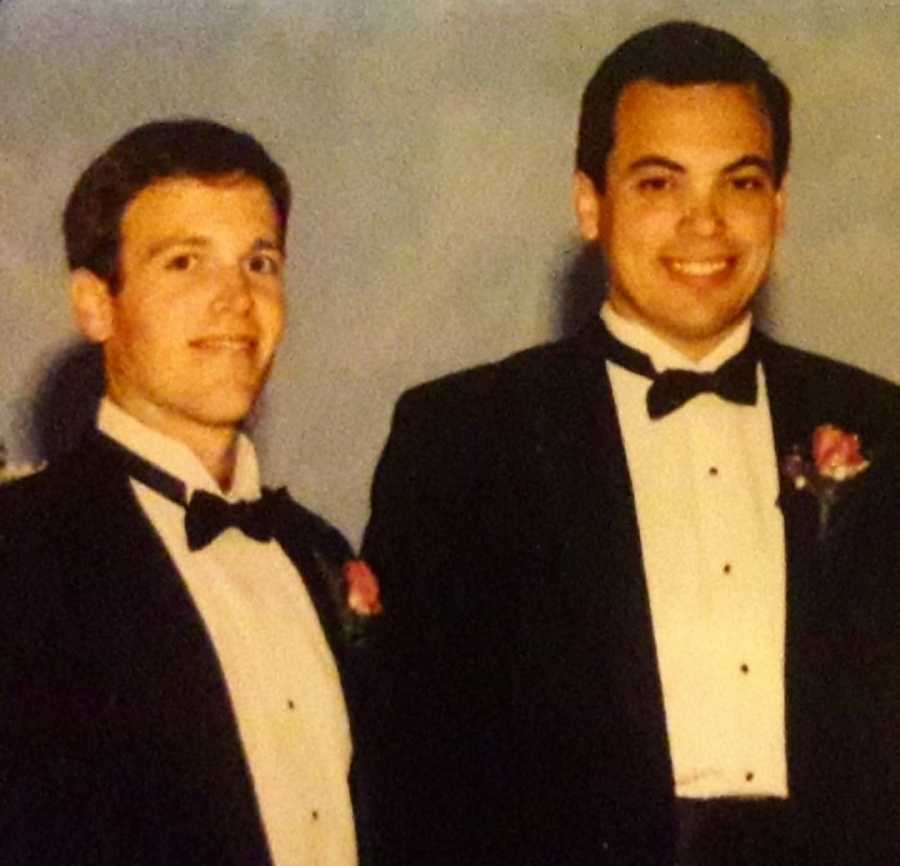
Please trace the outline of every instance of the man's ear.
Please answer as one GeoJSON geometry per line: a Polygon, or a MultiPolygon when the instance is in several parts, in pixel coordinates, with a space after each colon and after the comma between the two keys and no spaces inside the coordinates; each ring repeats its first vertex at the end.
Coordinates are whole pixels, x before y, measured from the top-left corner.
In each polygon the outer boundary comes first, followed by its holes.
{"type": "Polygon", "coordinates": [[[576,170],[573,175],[572,188],[573,204],[579,229],[583,240],[588,243],[597,241],[601,233],[601,223],[603,216],[603,202],[592,179],[582,171],[576,170]]]}
{"type": "Polygon", "coordinates": [[[787,197],[787,184],[788,176],[784,175],[778,188],[775,195],[776,201],[776,233],[779,235],[783,234],[786,222],[787,197]]]}
{"type": "Polygon", "coordinates": [[[68,286],[71,305],[77,325],[88,340],[95,343],[104,343],[110,336],[113,329],[113,299],[107,282],[88,269],[78,268],[70,273],[68,286]]]}

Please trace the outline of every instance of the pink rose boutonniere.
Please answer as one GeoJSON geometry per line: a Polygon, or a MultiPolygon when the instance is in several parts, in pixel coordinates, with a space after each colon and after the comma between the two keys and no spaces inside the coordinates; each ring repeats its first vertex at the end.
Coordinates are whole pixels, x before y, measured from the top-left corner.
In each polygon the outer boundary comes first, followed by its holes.
{"type": "Polygon", "coordinates": [[[812,437],[810,457],[806,457],[798,446],[782,462],[782,470],[796,490],[809,492],[817,498],[819,506],[819,526],[820,538],[824,537],[832,508],[848,484],[870,466],[870,461],[863,456],[859,437],[829,423],[816,428],[812,437]]]}
{"type": "Polygon", "coordinates": [[[342,596],[344,600],[342,619],[344,633],[349,642],[357,644],[361,643],[373,619],[381,615],[383,611],[378,582],[372,570],[364,560],[354,559],[346,562],[342,571],[343,587],[342,596]]]}
{"type": "Polygon", "coordinates": [[[370,616],[379,615],[382,611],[379,586],[374,574],[366,562],[362,560],[349,560],[344,567],[344,575],[348,590],[347,595],[348,608],[356,614],[362,616],[370,616]]]}

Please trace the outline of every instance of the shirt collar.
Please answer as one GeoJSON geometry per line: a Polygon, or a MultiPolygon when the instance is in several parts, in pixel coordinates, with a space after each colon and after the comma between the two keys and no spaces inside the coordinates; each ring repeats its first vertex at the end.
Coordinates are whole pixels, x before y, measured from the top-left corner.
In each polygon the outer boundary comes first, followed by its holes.
{"type": "Polygon", "coordinates": [[[187,499],[197,489],[205,490],[232,501],[257,499],[260,495],[259,469],[254,446],[247,436],[239,434],[236,446],[236,456],[233,483],[226,494],[187,445],[150,428],[111,401],[108,397],[104,397],[100,405],[97,418],[97,428],[112,439],[185,483],[187,499]]]}
{"type": "Polygon", "coordinates": [[[623,317],[613,309],[609,301],[604,301],[599,314],[610,333],[623,343],[647,355],[658,373],[670,369],[684,369],[700,372],[712,372],[743,349],[749,339],[752,321],[751,315],[747,314],[734,331],[709,353],[697,362],[684,355],[646,327],[638,322],[623,317]]]}

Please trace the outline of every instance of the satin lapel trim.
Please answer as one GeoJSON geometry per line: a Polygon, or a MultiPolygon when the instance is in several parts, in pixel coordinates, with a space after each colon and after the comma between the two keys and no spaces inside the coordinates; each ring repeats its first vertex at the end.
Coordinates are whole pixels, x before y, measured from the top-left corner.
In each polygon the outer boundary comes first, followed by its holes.
{"type": "Polygon", "coordinates": [[[218,829],[226,840],[221,845],[237,850],[236,862],[245,862],[242,852],[267,851],[259,811],[226,682],[208,631],[172,559],[135,498],[127,476],[110,467],[100,451],[90,451],[85,462],[95,463],[82,483],[96,493],[89,547],[105,550],[102,578],[116,583],[102,593],[107,609],[98,608],[98,617],[108,616],[134,626],[127,631],[128,656],[140,670],[129,672],[125,691],[133,702],[145,699],[131,688],[136,681],[153,692],[145,697],[153,704],[154,730],[174,739],[177,735],[202,771],[210,774],[209,791],[225,792],[214,797],[220,815],[229,817],[218,829]]]}
{"type": "Polygon", "coordinates": [[[778,357],[778,347],[759,334],[753,334],[760,344],[760,354],[765,374],[776,452],[775,456],[779,475],[779,503],[784,519],[789,611],[789,626],[791,613],[790,602],[800,600],[798,593],[805,583],[818,555],[818,507],[815,497],[803,491],[797,491],[781,469],[781,463],[796,446],[806,446],[809,442],[816,420],[811,418],[798,391],[797,384],[784,360],[778,357]]]}
{"type": "Polygon", "coordinates": [[[604,346],[605,330],[598,318],[576,338],[576,384],[581,403],[574,415],[579,428],[573,434],[578,444],[576,466],[583,467],[584,476],[574,496],[571,555],[580,559],[571,572],[591,588],[597,616],[591,627],[604,630],[602,650],[606,676],[618,699],[617,710],[632,733],[642,740],[659,772],[671,778],[662,692],[633,492],[620,428],[606,366],[604,346]]]}
{"type": "Polygon", "coordinates": [[[344,601],[344,587],[343,566],[352,553],[337,533],[285,494],[277,511],[275,537],[301,577],[318,616],[321,626],[333,655],[341,663],[344,659],[345,647],[341,639],[341,622],[339,610],[344,601]]]}
{"type": "Polygon", "coordinates": [[[796,490],[781,470],[781,462],[795,446],[807,445],[816,421],[805,404],[790,366],[778,354],[778,347],[759,335],[754,336],[760,340],[760,355],[764,368],[778,464],[780,492],[778,500],[784,519],[787,600],[785,641],[786,739],[789,790],[792,797],[802,796],[822,757],[811,754],[808,745],[809,737],[804,734],[804,720],[808,725],[817,712],[805,691],[815,676],[816,653],[810,654],[808,637],[815,632],[815,613],[822,589],[816,584],[821,547],[818,541],[818,506],[814,496],[796,490]]]}

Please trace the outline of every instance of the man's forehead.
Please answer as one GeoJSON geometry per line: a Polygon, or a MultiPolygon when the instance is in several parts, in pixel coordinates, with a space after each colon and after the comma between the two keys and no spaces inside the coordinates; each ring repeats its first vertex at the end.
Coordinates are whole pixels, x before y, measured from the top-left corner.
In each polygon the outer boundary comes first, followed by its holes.
{"type": "Polygon", "coordinates": [[[192,189],[204,188],[212,192],[219,192],[226,193],[235,189],[256,187],[270,195],[264,184],[257,178],[242,172],[229,172],[220,174],[195,174],[181,173],[156,177],[151,179],[133,194],[126,205],[126,210],[136,199],[162,190],[187,192],[192,189]]]}
{"type": "Polygon", "coordinates": [[[679,104],[693,103],[699,106],[705,106],[718,99],[722,94],[738,94],[748,105],[753,106],[765,117],[767,117],[764,101],[756,84],[752,82],[726,81],[715,80],[678,83],[671,83],[648,77],[634,80],[623,87],[619,95],[616,114],[637,100],[645,104],[657,103],[662,108],[677,100],[679,104]]]}
{"type": "Polygon", "coordinates": [[[617,105],[615,120],[615,135],[612,156],[623,150],[659,149],[663,157],[669,148],[697,148],[741,151],[740,156],[754,154],[766,158],[772,156],[773,134],[771,123],[756,89],[752,84],[708,82],[673,85],[649,79],[642,79],[625,86],[617,105]]]}
{"type": "Polygon", "coordinates": [[[129,203],[123,215],[120,228],[123,255],[127,257],[132,251],[142,257],[153,256],[175,244],[198,246],[209,245],[214,238],[255,248],[263,243],[280,249],[282,241],[280,227],[274,202],[265,185],[256,178],[231,174],[219,176],[178,175],[159,179],[144,187],[129,203]]]}
{"type": "Polygon", "coordinates": [[[243,200],[252,199],[263,209],[275,214],[274,200],[266,186],[257,178],[241,173],[230,173],[219,175],[198,175],[180,174],[156,178],[136,192],[128,201],[123,216],[123,228],[138,211],[161,218],[174,211],[183,211],[186,217],[193,215],[199,217],[229,210],[238,196],[243,200]],[[158,210],[154,210],[157,203],[166,205],[158,210]]]}

